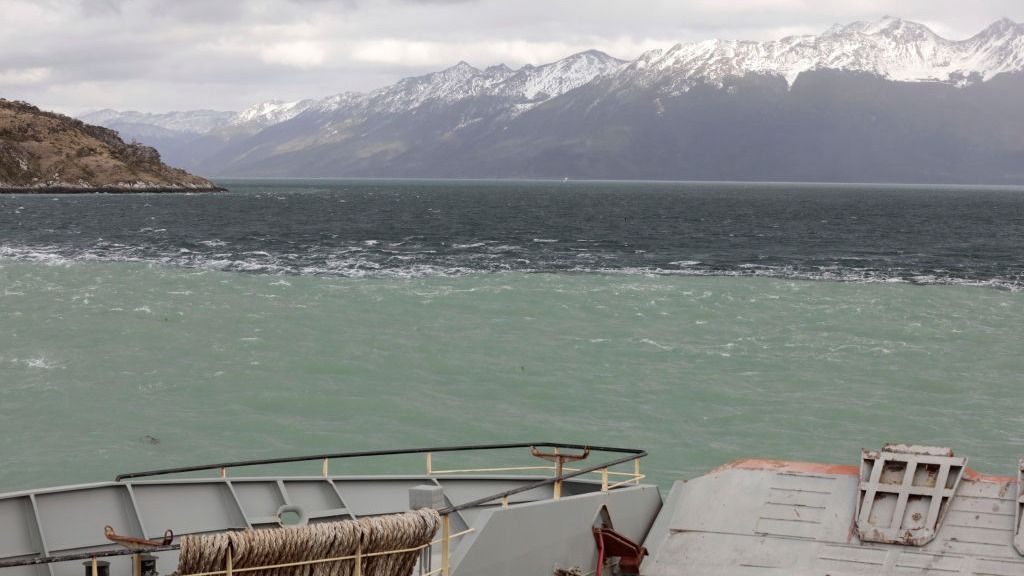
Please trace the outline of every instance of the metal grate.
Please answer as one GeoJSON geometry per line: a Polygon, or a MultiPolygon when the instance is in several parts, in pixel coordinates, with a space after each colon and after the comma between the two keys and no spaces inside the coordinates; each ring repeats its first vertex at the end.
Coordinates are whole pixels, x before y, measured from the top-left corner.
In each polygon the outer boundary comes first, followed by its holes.
{"type": "Polygon", "coordinates": [[[951,449],[943,448],[886,444],[880,451],[864,451],[862,456],[856,526],[861,541],[922,546],[934,539],[962,478],[968,460],[964,457],[955,457],[951,449]]]}

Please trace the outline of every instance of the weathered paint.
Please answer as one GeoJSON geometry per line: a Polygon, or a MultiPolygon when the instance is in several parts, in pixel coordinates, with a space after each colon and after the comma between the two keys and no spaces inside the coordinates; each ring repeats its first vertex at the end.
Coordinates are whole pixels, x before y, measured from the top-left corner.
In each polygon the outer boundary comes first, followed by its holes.
{"type": "Polygon", "coordinates": [[[652,552],[641,568],[641,576],[857,576],[861,575],[968,576],[1024,576],[1024,559],[1014,546],[1024,513],[1014,514],[1024,502],[1017,496],[1017,478],[985,475],[966,470],[949,505],[945,522],[936,528],[933,540],[921,546],[864,542],[854,528],[861,476],[857,466],[756,459],[734,461],[698,478],[676,482],[644,545],[652,552]]]}

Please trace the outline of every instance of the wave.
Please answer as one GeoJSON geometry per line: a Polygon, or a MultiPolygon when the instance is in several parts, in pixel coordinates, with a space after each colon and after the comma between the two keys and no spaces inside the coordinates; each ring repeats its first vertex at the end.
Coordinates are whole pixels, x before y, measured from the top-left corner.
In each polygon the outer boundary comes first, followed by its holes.
{"type": "MultiPolygon", "coordinates": [[[[832,263],[827,265],[789,264],[772,265],[744,262],[715,265],[697,260],[672,260],[659,264],[640,265],[626,261],[623,254],[570,251],[530,253],[511,246],[491,246],[485,242],[453,246],[455,251],[445,252],[414,244],[403,252],[380,249],[374,251],[352,246],[320,247],[302,252],[275,253],[264,249],[230,252],[166,247],[163,251],[150,246],[133,246],[103,241],[85,249],[51,244],[31,245],[0,245],[0,262],[26,262],[52,266],[66,266],[82,262],[106,262],[139,263],[182,268],[269,275],[358,278],[412,278],[508,272],[665,276],[693,276],[756,277],[853,283],[893,283],[923,285],[950,285],[993,288],[1015,292],[1024,291],[1024,276],[1002,274],[958,274],[945,269],[940,271],[905,266],[901,268],[853,266],[832,263]]],[[[196,242],[198,247],[224,249],[221,242],[196,242]]]]}

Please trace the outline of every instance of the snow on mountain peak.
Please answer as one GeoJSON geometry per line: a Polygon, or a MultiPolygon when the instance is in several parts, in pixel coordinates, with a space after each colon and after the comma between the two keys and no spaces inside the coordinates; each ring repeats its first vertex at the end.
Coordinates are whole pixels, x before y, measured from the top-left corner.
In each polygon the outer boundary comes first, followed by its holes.
{"type": "Polygon", "coordinates": [[[1024,31],[1024,24],[1020,24],[1013,21],[1008,18],[1003,18],[996,21],[970,39],[970,40],[985,39],[994,39],[1001,38],[1006,36],[1019,35],[1024,31]]]}
{"type": "Polygon", "coordinates": [[[583,51],[551,63],[512,68],[500,63],[481,70],[464,61],[439,71],[406,79],[367,94],[348,92],[318,100],[279,101],[273,100],[256,104],[239,113],[208,111],[173,112],[161,115],[101,110],[84,117],[100,123],[149,124],[179,131],[202,133],[227,126],[249,132],[292,119],[309,109],[328,115],[345,114],[357,117],[375,113],[406,113],[429,103],[450,104],[472,97],[492,98],[505,114],[515,116],[600,78],[610,78],[617,88],[652,87],[668,95],[685,91],[698,84],[722,85],[726,79],[750,73],[782,77],[790,86],[802,72],[827,69],[866,72],[897,81],[936,81],[963,85],[1007,72],[1024,71],[1024,26],[1004,17],[970,38],[958,41],[942,38],[922,24],[887,15],[875,21],[835,25],[818,35],[799,35],[763,42],[716,39],[676,44],[670,48],[651,50],[628,63],[596,50],[583,51]]]}
{"type": "Polygon", "coordinates": [[[873,73],[892,80],[960,82],[962,78],[978,76],[985,80],[999,73],[1024,69],[1024,27],[1009,20],[998,21],[980,34],[968,40],[954,41],[940,37],[925,25],[887,15],[876,21],[833,26],[820,35],[792,36],[773,41],[760,42],[716,40],[677,44],[666,51],[649,51],[629,65],[625,72],[627,80],[661,86],[669,92],[685,90],[698,83],[721,84],[726,77],[751,73],[781,76],[791,85],[802,72],[821,69],[835,69],[873,73]]]}
{"type": "Polygon", "coordinates": [[[610,75],[623,67],[627,63],[596,50],[587,50],[552,63],[539,66],[525,66],[495,87],[494,94],[516,98],[536,103],[565,93],[588,83],[598,77],[610,75]]]}
{"type": "Polygon", "coordinates": [[[117,111],[110,109],[104,109],[82,115],[78,118],[86,122],[105,126],[112,125],[122,126],[130,124],[148,126],[153,126],[174,132],[189,133],[205,133],[218,128],[228,123],[233,116],[234,112],[208,110],[175,111],[163,113],[148,113],[133,111],[117,111]]]}
{"type": "Polygon", "coordinates": [[[587,50],[551,63],[538,66],[525,65],[516,71],[503,64],[481,70],[463,62],[435,73],[404,79],[394,85],[370,94],[371,106],[379,110],[395,111],[413,109],[429,101],[449,103],[473,96],[495,96],[508,98],[520,102],[514,112],[520,112],[541,102],[583,85],[597,77],[612,74],[627,63],[596,50],[587,50]]]}
{"type": "Polygon", "coordinates": [[[270,100],[253,105],[238,113],[231,121],[231,125],[245,125],[266,126],[290,120],[315,104],[315,100],[308,99],[288,102],[278,100],[270,100]]]}

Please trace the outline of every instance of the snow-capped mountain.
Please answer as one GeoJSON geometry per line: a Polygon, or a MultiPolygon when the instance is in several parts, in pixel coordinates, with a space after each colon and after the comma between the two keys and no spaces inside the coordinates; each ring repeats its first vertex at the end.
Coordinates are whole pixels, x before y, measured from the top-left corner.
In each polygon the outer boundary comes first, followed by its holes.
{"type": "Polygon", "coordinates": [[[290,120],[308,110],[323,114],[346,110],[358,110],[364,113],[396,113],[412,110],[426,103],[449,104],[468,98],[483,96],[501,97],[510,101],[509,113],[515,114],[604,76],[617,72],[628,63],[596,50],[589,50],[540,66],[527,65],[517,70],[502,64],[480,69],[463,62],[437,72],[401,80],[395,84],[367,93],[347,92],[320,99],[289,101],[273,100],[257,103],[240,112],[218,112],[205,110],[156,114],[103,110],[80,116],[83,121],[114,127],[132,124],[157,126],[168,130],[198,134],[203,134],[223,129],[231,132],[240,126],[252,131],[290,120]]]}
{"type": "Polygon", "coordinates": [[[725,40],[683,43],[624,61],[591,49],[551,63],[514,69],[501,64],[479,69],[465,62],[366,93],[345,92],[317,100],[264,102],[206,125],[172,122],[159,115],[101,112],[86,118],[157,147],[168,160],[205,174],[257,176],[326,176],[658,178],[1024,183],[1024,43],[1024,26],[1004,18],[966,40],[947,40],[921,24],[889,17],[875,21],[833,26],[820,34],[795,36],[764,42],[725,40]]]}
{"type": "Polygon", "coordinates": [[[479,69],[463,61],[449,68],[429,74],[404,79],[395,84],[366,94],[346,93],[322,99],[315,109],[325,112],[348,108],[361,108],[367,112],[382,113],[397,113],[412,110],[426,103],[449,104],[472,97],[500,97],[515,105],[508,110],[513,114],[521,112],[548,99],[556,97],[598,78],[610,75],[621,69],[627,63],[596,50],[588,50],[542,66],[527,65],[516,71],[503,64],[479,69]]]}
{"type": "Polygon", "coordinates": [[[254,127],[264,127],[289,120],[300,114],[318,102],[312,99],[297,100],[288,102],[277,100],[272,100],[259,103],[249,107],[233,116],[227,124],[233,126],[247,125],[254,127]]]}
{"type": "Polygon", "coordinates": [[[508,76],[491,90],[493,94],[513,97],[527,101],[532,104],[541,102],[561,95],[599,78],[611,75],[623,68],[628,63],[596,50],[578,53],[556,62],[536,67],[528,65],[508,76]]]}
{"type": "Polygon", "coordinates": [[[83,121],[123,130],[150,126],[173,132],[188,134],[206,134],[223,128],[244,126],[250,129],[258,129],[289,120],[318,102],[312,99],[296,101],[288,102],[277,100],[266,101],[251,106],[240,112],[207,110],[179,111],[164,113],[145,113],[133,111],[117,111],[110,109],[105,109],[78,116],[83,121]]]}
{"type": "Polygon", "coordinates": [[[834,26],[820,35],[791,36],[775,41],[758,42],[727,40],[713,40],[675,45],[667,50],[652,50],[642,55],[623,71],[619,83],[662,84],[669,90],[684,90],[696,84],[721,84],[724,79],[750,73],[781,76],[791,85],[802,72],[826,69],[872,73],[894,81],[968,83],[973,80],[987,80],[1000,73],[1024,70],[1024,26],[1005,19],[998,21],[971,38],[959,41],[948,40],[937,35],[924,25],[892,17],[885,17],[875,22],[857,22],[843,26],[834,26]]]}
{"type": "Polygon", "coordinates": [[[79,116],[79,119],[89,123],[112,127],[111,124],[126,125],[131,124],[153,126],[170,131],[188,133],[205,133],[227,125],[235,116],[234,112],[207,110],[177,111],[157,114],[132,111],[117,111],[110,109],[104,109],[79,116]]]}
{"type": "Polygon", "coordinates": [[[1002,18],[971,38],[957,41],[942,38],[922,24],[888,16],[876,21],[836,25],[817,35],[792,36],[772,41],[711,40],[677,44],[667,49],[652,50],[631,61],[623,61],[596,50],[585,51],[545,65],[527,65],[517,70],[501,64],[481,69],[464,62],[431,74],[403,79],[392,85],[367,93],[348,92],[319,99],[261,102],[237,113],[205,110],[156,114],[103,110],[80,117],[86,121],[110,126],[149,125],[180,132],[201,134],[243,125],[250,132],[293,119],[309,109],[323,115],[336,112],[388,114],[410,111],[430,102],[443,105],[478,97],[493,97],[506,99],[506,115],[515,116],[600,78],[610,78],[620,88],[657,86],[664,93],[677,93],[699,84],[721,85],[724,79],[752,74],[779,76],[791,85],[801,73],[818,70],[840,70],[871,73],[893,81],[944,82],[959,85],[988,80],[1001,73],[1024,70],[1024,25],[1002,18]]]}

